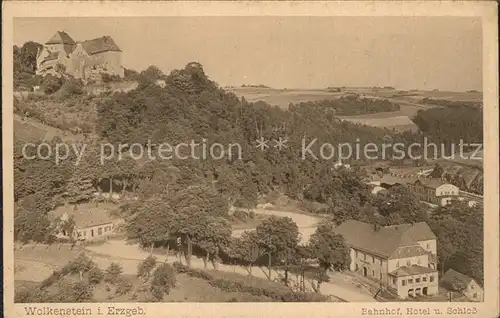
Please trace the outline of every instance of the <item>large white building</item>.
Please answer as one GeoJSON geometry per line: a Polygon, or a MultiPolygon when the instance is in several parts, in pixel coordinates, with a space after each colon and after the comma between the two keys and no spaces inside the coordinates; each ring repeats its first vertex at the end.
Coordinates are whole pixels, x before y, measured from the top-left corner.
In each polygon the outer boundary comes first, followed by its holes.
{"type": "Polygon", "coordinates": [[[437,254],[436,237],[425,222],[378,227],[371,224],[353,220],[347,220],[334,229],[335,233],[342,235],[350,249],[350,270],[356,272],[377,282],[391,292],[402,298],[406,298],[421,295],[433,295],[438,293],[438,272],[436,266],[437,254]]]}

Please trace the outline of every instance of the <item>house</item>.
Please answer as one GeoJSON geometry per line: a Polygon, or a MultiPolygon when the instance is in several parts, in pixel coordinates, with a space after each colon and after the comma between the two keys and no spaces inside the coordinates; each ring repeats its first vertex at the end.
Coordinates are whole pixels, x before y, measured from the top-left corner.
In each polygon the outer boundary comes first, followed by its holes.
{"type": "MultiPolygon", "coordinates": [[[[89,204],[73,205],[63,205],[50,212],[49,215],[53,221],[68,221],[71,217],[75,223],[75,228],[73,232],[73,238],[83,241],[90,241],[98,239],[104,239],[114,234],[115,228],[122,221],[118,218],[113,218],[109,213],[116,209],[115,205],[102,203],[98,204],[94,203],[87,203],[89,204]]],[[[56,237],[63,238],[69,238],[68,234],[60,226],[56,237]]]]}
{"type": "Polygon", "coordinates": [[[450,268],[443,276],[441,280],[441,285],[447,289],[451,291],[459,292],[463,294],[470,300],[479,302],[483,301],[483,296],[484,292],[482,287],[473,279],[465,275],[450,268]]]}
{"type": "Polygon", "coordinates": [[[368,223],[352,220],[347,220],[334,229],[335,233],[343,236],[350,251],[350,271],[356,272],[377,282],[388,290],[403,299],[419,295],[433,295],[438,293],[438,273],[436,269],[437,250],[436,237],[425,222],[387,226],[377,226],[368,223]]]}
{"type": "Polygon", "coordinates": [[[449,183],[445,183],[439,179],[423,179],[419,178],[414,182],[409,182],[408,186],[415,194],[420,200],[433,204],[443,206],[450,204],[451,201],[455,199],[459,199],[459,195],[460,191],[458,187],[449,183]]]}
{"type": "Polygon", "coordinates": [[[105,36],[98,38],[81,42],[75,42],[66,32],[58,31],[49,39],[37,53],[37,64],[36,75],[48,75],[46,74],[58,75],[58,72],[62,70],[66,73],[78,78],[86,80],[96,79],[103,73],[111,75],[116,75],[122,78],[124,77],[124,69],[122,66],[122,51],[110,36],[105,36]]]}

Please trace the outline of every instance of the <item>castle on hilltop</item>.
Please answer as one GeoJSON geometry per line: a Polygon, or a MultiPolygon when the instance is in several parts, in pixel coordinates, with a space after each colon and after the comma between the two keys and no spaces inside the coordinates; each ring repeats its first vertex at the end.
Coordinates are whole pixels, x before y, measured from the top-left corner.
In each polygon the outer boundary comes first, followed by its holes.
{"type": "Polygon", "coordinates": [[[122,65],[122,51],[110,36],[105,36],[98,38],[81,42],[75,42],[65,31],[58,31],[55,35],[50,38],[37,53],[37,67],[36,74],[44,76],[48,74],[57,75],[60,68],[63,68],[64,72],[77,78],[85,80],[100,79],[101,73],[118,76],[124,78],[124,69],[122,65]]]}

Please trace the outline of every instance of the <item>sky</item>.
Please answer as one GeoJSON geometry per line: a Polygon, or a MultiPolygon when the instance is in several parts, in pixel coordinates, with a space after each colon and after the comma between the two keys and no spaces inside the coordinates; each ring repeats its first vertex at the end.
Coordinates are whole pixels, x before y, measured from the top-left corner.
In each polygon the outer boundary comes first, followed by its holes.
{"type": "Polygon", "coordinates": [[[14,22],[14,44],[21,45],[27,41],[46,42],[57,30],[66,31],[76,42],[107,35],[111,36],[122,50],[123,66],[140,71],[154,64],[165,72],[182,68],[192,60],[202,64],[208,76],[221,85],[262,84],[277,88],[324,88],[330,86],[391,86],[401,89],[434,89],[455,91],[482,90],[482,32],[480,19],[465,17],[254,17],[144,17],[94,18],[16,18],[14,22]]]}

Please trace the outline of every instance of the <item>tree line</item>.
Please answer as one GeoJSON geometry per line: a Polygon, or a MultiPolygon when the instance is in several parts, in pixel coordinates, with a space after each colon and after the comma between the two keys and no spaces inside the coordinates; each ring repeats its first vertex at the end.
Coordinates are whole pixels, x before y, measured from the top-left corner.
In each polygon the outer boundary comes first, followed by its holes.
{"type": "MultiPolygon", "coordinates": [[[[394,187],[386,194],[373,196],[365,183],[366,173],[360,166],[367,160],[346,160],[353,165],[351,170],[335,168],[336,160],[318,160],[308,157],[303,161],[300,154],[302,140],[318,139],[319,143],[384,143],[388,141],[408,143],[418,141],[422,136],[410,133],[398,133],[388,130],[339,121],[334,112],[325,112],[325,106],[304,104],[291,105],[287,111],[261,102],[251,103],[223,90],[213,81],[207,77],[199,63],[190,63],[183,69],[164,74],[157,67],[151,67],[141,73],[129,75],[138,77],[139,87],[127,93],[115,93],[102,99],[97,106],[96,139],[88,140],[85,154],[78,166],[74,165],[74,155],[57,165],[49,160],[22,158],[22,144],[18,139],[15,146],[14,194],[16,205],[15,235],[24,239],[43,240],[44,227],[47,223],[47,212],[63,202],[81,203],[92,200],[92,194],[103,190],[103,183],[111,193],[117,189],[137,195],[139,200],[124,207],[125,216],[131,218],[128,234],[140,239],[143,245],[148,246],[168,241],[173,237],[180,237],[189,259],[192,253],[200,253],[208,262],[222,257],[225,246],[249,246],[248,242],[233,242],[230,236],[230,226],[227,220],[229,206],[251,208],[255,206],[259,197],[271,191],[279,191],[295,199],[321,202],[328,206],[322,212],[330,215],[334,224],[350,218],[383,224],[397,224],[406,222],[429,221],[428,211],[406,187],[394,187]],[[139,143],[151,146],[166,142],[174,144],[203,138],[224,144],[237,143],[243,147],[243,159],[212,160],[134,160],[126,156],[120,161],[108,161],[102,166],[99,161],[99,144],[105,142],[125,144],[139,143]],[[271,147],[264,153],[255,148],[255,141],[261,137],[269,139],[288,138],[288,147],[279,151],[271,147]],[[167,82],[164,88],[155,84],[158,78],[167,82]]],[[[296,246],[286,251],[277,248],[265,247],[261,244],[259,250],[283,261],[296,246]]],[[[474,240],[464,240],[478,251],[482,251],[474,240]]],[[[479,227],[474,227],[467,235],[478,235],[479,227]]],[[[442,138],[451,138],[452,134],[447,132],[442,138]]],[[[423,113],[419,113],[423,121],[427,120],[423,113]]]]}

